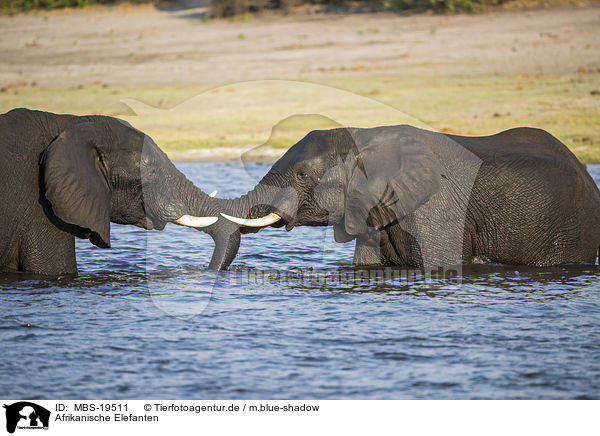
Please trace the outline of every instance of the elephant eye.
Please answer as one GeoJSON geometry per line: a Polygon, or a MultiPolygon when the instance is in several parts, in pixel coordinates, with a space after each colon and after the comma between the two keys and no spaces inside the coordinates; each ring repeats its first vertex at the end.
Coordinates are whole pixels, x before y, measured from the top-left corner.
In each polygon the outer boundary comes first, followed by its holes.
{"type": "Polygon", "coordinates": [[[303,180],[307,179],[308,177],[309,176],[305,173],[301,171],[297,172],[297,175],[298,179],[303,180]]]}

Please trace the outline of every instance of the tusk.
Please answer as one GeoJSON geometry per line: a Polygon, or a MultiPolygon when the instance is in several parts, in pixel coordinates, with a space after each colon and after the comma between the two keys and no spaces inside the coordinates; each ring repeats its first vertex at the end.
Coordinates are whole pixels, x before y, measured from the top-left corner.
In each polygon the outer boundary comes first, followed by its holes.
{"type": "Polygon", "coordinates": [[[218,217],[199,217],[188,215],[184,215],[178,219],[173,222],[184,226],[200,228],[201,227],[206,227],[211,225],[215,223],[218,219],[218,217]]]}
{"type": "Polygon", "coordinates": [[[222,216],[231,221],[235,223],[243,226],[252,227],[264,227],[274,223],[280,220],[282,218],[274,212],[260,218],[254,219],[244,219],[227,215],[223,213],[221,213],[222,216]]]}
{"type": "Polygon", "coordinates": [[[218,191],[216,190],[214,190],[214,191],[209,194],[208,193],[209,197],[215,197],[217,195],[218,191]]]}

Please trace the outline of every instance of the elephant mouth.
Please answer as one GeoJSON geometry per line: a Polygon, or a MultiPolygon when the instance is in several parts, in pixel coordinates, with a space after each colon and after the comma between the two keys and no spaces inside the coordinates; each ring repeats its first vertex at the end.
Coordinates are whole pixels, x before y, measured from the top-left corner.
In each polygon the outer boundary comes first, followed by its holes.
{"type": "Polygon", "coordinates": [[[270,209],[270,213],[274,213],[281,218],[270,226],[278,228],[285,226],[286,230],[288,231],[292,230],[295,226],[295,218],[288,213],[284,211],[280,208],[274,207],[272,206],[270,209]]]}
{"type": "Polygon", "coordinates": [[[166,222],[162,221],[152,221],[152,225],[154,230],[162,230],[165,228],[166,224],[166,222]]]}
{"type": "Polygon", "coordinates": [[[273,224],[272,227],[278,228],[285,227],[286,231],[291,231],[296,225],[295,220],[291,219],[292,218],[288,219],[281,217],[283,218],[279,221],[273,224]]]}

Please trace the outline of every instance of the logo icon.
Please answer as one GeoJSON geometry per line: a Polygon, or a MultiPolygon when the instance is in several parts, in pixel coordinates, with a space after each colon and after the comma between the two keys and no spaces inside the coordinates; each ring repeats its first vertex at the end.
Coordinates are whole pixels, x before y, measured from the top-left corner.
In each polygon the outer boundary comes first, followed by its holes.
{"type": "Polygon", "coordinates": [[[22,401],[23,402],[17,402],[10,405],[2,405],[6,410],[6,428],[9,433],[14,433],[16,428],[23,429],[48,429],[50,414],[51,412],[45,408],[34,403],[22,401]]]}

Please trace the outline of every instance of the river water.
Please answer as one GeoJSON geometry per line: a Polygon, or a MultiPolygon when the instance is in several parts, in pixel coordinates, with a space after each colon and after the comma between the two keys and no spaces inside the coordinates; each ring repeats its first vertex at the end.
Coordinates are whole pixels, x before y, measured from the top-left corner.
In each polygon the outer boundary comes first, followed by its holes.
{"type": "MultiPolygon", "coordinates": [[[[42,279],[7,276],[0,277],[0,397],[31,399],[126,399],[151,398],[222,399],[550,399],[600,398],[600,269],[596,266],[562,267],[540,269],[477,265],[464,270],[462,279],[368,280],[364,276],[338,273],[351,271],[353,244],[335,244],[330,228],[268,229],[245,237],[231,271],[218,273],[205,271],[213,248],[211,238],[201,232],[170,225],[162,232],[112,225],[112,250],[100,250],[87,241],[77,240],[79,278],[42,279]]],[[[207,193],[219,188],[219,196],[236,196],[252,187],[270,166],[260,164],[182,163],[177,166],[207,193]]],[[[589,172],[600,182],[600,165],[589,165],[589,172]]]]}

